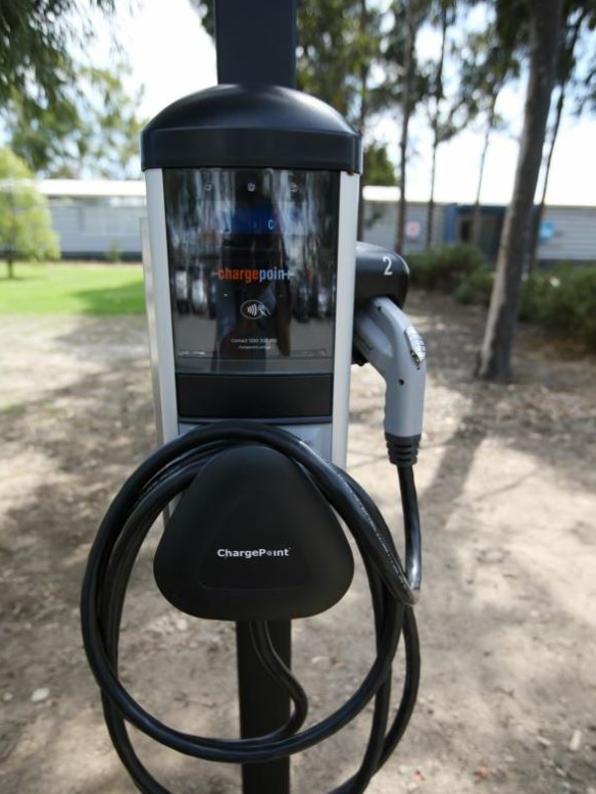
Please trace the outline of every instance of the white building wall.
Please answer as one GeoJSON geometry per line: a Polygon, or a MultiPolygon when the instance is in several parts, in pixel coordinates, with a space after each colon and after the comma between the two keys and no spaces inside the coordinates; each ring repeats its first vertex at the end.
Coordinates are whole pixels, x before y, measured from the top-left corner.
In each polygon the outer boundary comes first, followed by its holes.
{"type": "MultiPolygon", "coordinates": [[[[397,232],[397,218],[398,208],[396,202],[376,201],[365,201],[365,216],[364,241],[376,244],[394,250],[397,232]]],[[[426,239],[428,215],[428,207],[426,203],[413,202],[408,204],[406,216],[406,241],[404,253],[422,250],[426,247],[426,239]]],[[[434,210],[432,244],[437,245],[444,241],[445,205],[436,205],[434,210]]]]}
{"type": "Polygon", "coordinates": [[[102,256],[113,251],[123,255],[140,257],[140,219],[145,213],[144,206],[111,206],[107,204],[94,204],[75,199],[68,203],[49,201],[53,227],[58,234],[62,256],[102,256]]]}
{"type": "MultiPolygon", "coordinates": [[[[58,234],[63,255],[71,256],[103,257],[113,251],[125,256],[140,258],[139,219],[146,214],[143,182],[113,182],[102,180],[92,183],[73,180],[50,180],[39,185],[48,198],[54,228],[58,234]]],[[[541,260],[596,261],[596,207],[546,207],[542,229],[550,235],[539,246],[538,255],[541,260]]],[[[396,240],[398,190],[394,188],[367,187],[368,196],[365,202],[365,219],[364,240],[392,249],[396,240]]],[[[420,201],[408,202],[405,254],[423,249],[426,241],[427,203],[420,201]]],[[[449,205],[440,204],[435,207],[433,244],[441,244],[445,239],[445,217],[449,205]]]]}
{"type": "Polygon", "coordinates": [[[543,219],[543,231],[546,226],[550,236],[538,246],[538,259],[549,260],[578,261],[589,261],[596,262],[596,207],[546,207],[543,219]]]}

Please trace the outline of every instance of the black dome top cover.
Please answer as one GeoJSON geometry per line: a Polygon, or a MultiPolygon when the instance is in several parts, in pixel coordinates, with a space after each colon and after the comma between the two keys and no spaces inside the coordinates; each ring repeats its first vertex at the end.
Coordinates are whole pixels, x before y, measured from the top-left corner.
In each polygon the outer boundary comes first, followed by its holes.
{"type": "Polygon", "coordinates": [[[154,168],[240,167],[315,169],[361,172],[361,136],[332,108],[320,100],[295,90],[278,86],[225,84],[216,86],[180,99],[163,110],[144,128],[141,138],[142,170],[154,168]]]}

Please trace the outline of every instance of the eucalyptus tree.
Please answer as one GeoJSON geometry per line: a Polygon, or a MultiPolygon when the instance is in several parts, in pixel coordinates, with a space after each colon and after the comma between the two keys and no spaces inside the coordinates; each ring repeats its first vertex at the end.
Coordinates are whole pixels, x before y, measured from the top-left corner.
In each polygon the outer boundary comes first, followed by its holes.
{"type": "Polygon", "coordinates": [[[144,89],[138,88],[131,92],[125,80],[130,74],[127,63],[122,59],[109,69],[82,65],[76,67],[77,79],[64,89],[61,97],[49,105],[41,104],[14,90],[4,111],[3,118],[9,144],[13,151],[23,159],[35,174],[50,177],[80,177],[129,178],[136,177],[140,169],[138,154],[138,138],[144,122],[139,116],[138,109],[144,89]]]}
{"type": "Polygon", "coordinates": [[[59,250],[57,237],[51,226],[51,219],[46,199],[38,192],[30,171],[24,162],[6,147],[0,147],[0,254],[6,262],[8,279],[14,278],[14,264],[19,260],[29,261],[59,258],[59,250]]]}
{"type": "Polygon", "coordinates": [[[592,3],[592,11],[587,21],[587,31],[584,36],[588,39],[586,56],[582,60],[582,68],[577,70],[575,81],[575,105],[574,112],[580,116],[583,112],[596,113],[596,20],[594,17],[594,11],[596,11],[596,3],[592,3]]]}
{"type": "Polygon", "coordinates": [[[32,101],[48,106],[60,100],[76,75],[73,65],[72,51],[78,44],[80,48],[93,33],[93,28],[88,11],[94,9],[109,13],[113,12],[116,0],[6,0],[0,4],[0,107],[8,102],[15,90],[32,101]]]}
{"type": "Polygon", "coordinates": [[[373,76],[375,66],[380,64],[382,12],[372,0],[303,0],[298,5],[298,41],[297,56],[299,88],[322,99],[339,111],[359,130],[365,143],[364,168],[360,183],[358,234],[362,237],[364,222],[364,204],[362,194],[365,184],[373,184],[374,176],[366,166],[378,160],[378,150],[381,145],[370,135],[371,119],[375,112],[374,93],[377,86],[373,76]],[[376,147],[369,158],[368,148],[376,147]]]}
{"type": "MultiPolygon", "coordinates": [[[[297,10],[298,41],[297,50],[297,84],[300,89],[325,101],[347,118],[361,133],[365,141],[365,167],[361,182],[361,192],[365,183],[371,181],[366,167],[368,162],[376,162],[379,144],[371,134],[371,118],[377,109],[373,97],[376,90],[375,66],[380,64],[383,12],[374,0],[299,0],[297,10]],[[369,145],[376,147],[371,158],[366,156],[369,145]]],[[[192,5],[198,10],[204,27],[210,35],[214,35],[214,0],[191,0],[192,5]]],[[[360,205],[359,230],[361,234],[363,222],[361,200],[360,205]]]]}
{"type": "MultiPolygon", "coordinates": [[[[542,187],[540,199],[535,211],[530,238],[527,269],[529,273],[535,270],[540,230],[544,212],[551,168],[556,143],[566,103],[570,94],[577,94],[579,100],[576,104],[576,115],[588,110],[590,106],[582,101],[589,81],[589,76],[585,77],[579,73],[581,59],[578,53],[582,39],[586,39],[591,52],[596,52],[596,38],[593,32],[596,27],[596,3],[592,0],[572,0],[566,4],[563,36],[557,75],[557,85],[558,95],[554,110],[554,116],[544,160],[542,187]]],[[[588,71],[596,65],[588,63],[588,71]]]]}
{"type": "Polygon", "coordinates": [[[440,145],[454,136],[464,122],[463,116],[458,122],[458,116],[465,104],[461,95],[454,96],[452,102],[447,102],[445,87],[445,62],[447,57],[457,58],[457,48],[448,48],[448,38],[450,29],[456,22],[458,5],[457,0],[436,0],[435,6],[431,8],[431,21],[439,29],[440,37],[439,53],[436,62],[429,65],[429,85],[426,100],[429,122],[432,134],[430,186],[430,195],[427,210],[426,241],[427,248],[432,245],[435,199],[434,201],[437,164],[437,152],[440,145]]]}
{"type": "Polygon", "coordinates": [[[428,93],[428,75],[424,70],[417,53],[417,43],[421,28],[429,16],[432,0],[393,0],[390,9],[390,24],[383,41],[382,54],[385,77],[384,82],[375,90],[375,106],[380,110],[397,109],[400,115],[400,127],[398,181],[400,188],[400,195],[397,212],[396,250],[403,252],[405,244],[405,231],[407,207],[407,163],[411,120],[421,100],[428,93]]]}
{"type": "Polygon", "coordinates": [[[96,68],[84,60],[87,46],[95,34],[94,24],[97,11],[109,16],[115,10],[115,0],[20,0],[0,3],[0,118],[10,147],[24,159],[33,173],[46,175],[79,176],[87,164],[90,174],[110,176],[128,176],[137,171],[126,166],[135,162],[141,123],[136,117],[140,91],[132,95],[125,84],[126,68],[122,55],[111,68],[96,68]]]}
{"type": "Polygon", "coordinates": [[[367,176],[368,184],[382,186],[395,186],[397,182],[394,164],[388,156],[387,147],[382,144],[373,142],[366,146],[364,153],[364,171],[367,176]]]}
{"type": "Polygon", "coordinates": [[[462,47],[460,73],[460,92],[470,117],[481,117],[484,127],[472,221],[471,239],[476,245],[480,243],[481,196],[488,153],[493,133],[504,128],[504,121],[497,111],[497,103],[503,89],[510,80],[518,78],[520,66],[517,51],[519,43],[516,37],[512,35],[513,27],[509,28],[509,33],[502,29],[498,32],[495,20],[491,19],[483,30],[471,32],[467,35],[462,47]]]}
{"type": "Polygon", "coordinates": [[[497,0],[497,21],[505,15],[510,25],[512,11],[526,18],[528,33],[528,77],[523,127],[518,156],[512,199],[506,212],[484,337],[478,359],[477,373],[480,378],[502,381],[509,381],[511,374],[511,355],[515,328],[519,312],[522,279],[528,246],[533,205],[540,168],[553,89],[556,81],[558,56],[562,38],[564,0],[497,0]]]}

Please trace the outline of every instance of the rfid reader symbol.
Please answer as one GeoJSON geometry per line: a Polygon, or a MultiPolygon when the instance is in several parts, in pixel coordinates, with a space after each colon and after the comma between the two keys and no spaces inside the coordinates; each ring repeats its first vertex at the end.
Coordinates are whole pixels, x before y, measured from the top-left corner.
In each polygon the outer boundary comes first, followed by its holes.
{"type": "Polygon", "coordinates": [[[271,313],[267,306],[262,302],[258,300],[248,300],[243,303],[240,308],[240,311],[243,317],[247,319],[260,319],[264,317],[269,317],[271,313]]]}

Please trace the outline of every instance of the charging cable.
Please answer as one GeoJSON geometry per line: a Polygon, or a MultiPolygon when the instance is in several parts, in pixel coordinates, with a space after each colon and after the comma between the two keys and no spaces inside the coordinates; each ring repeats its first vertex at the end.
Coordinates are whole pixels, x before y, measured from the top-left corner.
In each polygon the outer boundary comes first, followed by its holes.
{"type": "Polygon", "coordinates": [[[404,515],[406,564],[404,570],[391,534],[377,506],[353,478],[318,455],[300,439],[278,428],[249,421],[223,421],[191,431],[163,446],[144,461],[123,486],[106,513],[91,550],[82,588],[81,609],[83,639],[89,663],[101,690],[105,719],[113,744],[139,790],[148,794],[170,794],[141,763],[129,737],[127,722],[161,744],[189,756],[218,762],[237,763],[267,762],[287,757],[320,743],[348,724],[374,699],[374,710],[367,744],[359,770],[329,794],[358,794],[365,790],[376,771],[386,762],[404,733],[415,705],[420,673],[419,643],[413,609],[420,583],[420,525],[411,463],[398,462],[399,482],[404,515]],[[294,706],[288,722],[265,736],[235,740],[194,735],[171,728],[143,708],[124,687],[118,677],[119,632],[124,600],[133,565],[146,535],[162,511],[186,490],[203,467],[219,453],[234,446],[255,444],[268,446],[298,463],[342,520],[354,539],[365,566],[374,613],[377,658],[354,693],[333,714],[301,730],[307,716],[308,702],[304,690],[274,649],[266,620],[250,623],[250,633],[257,656],[273,678],[285,688],[294,706]],[[405,669],[398,710],[390,721],[393,661],[403,634],[405,669]]]}

